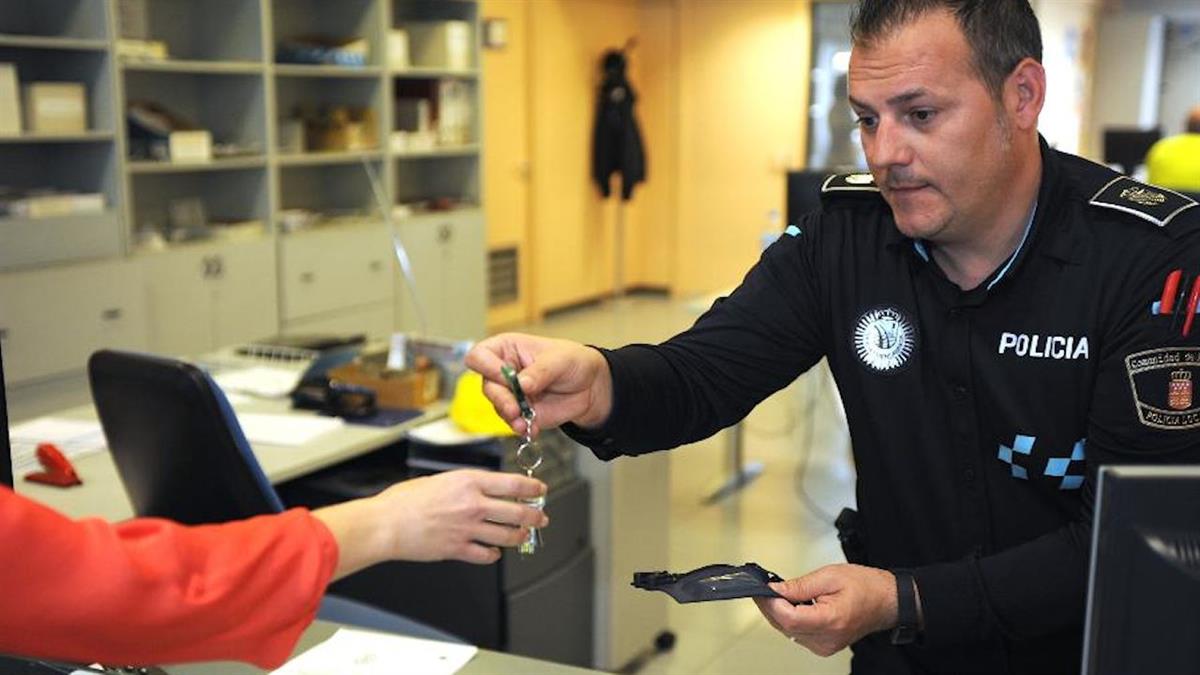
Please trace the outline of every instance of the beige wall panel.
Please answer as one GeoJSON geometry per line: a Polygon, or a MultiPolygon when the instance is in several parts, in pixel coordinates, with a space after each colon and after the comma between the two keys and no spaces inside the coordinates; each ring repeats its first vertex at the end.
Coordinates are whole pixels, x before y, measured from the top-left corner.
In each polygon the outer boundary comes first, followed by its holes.
{"type": "Polygon", "coordinates": [[[739,3],[722,0],[684,0],[681,7],[679,213],[675,291],[684,294],[713,291],[735,285],[759,256],[759,235],[769,226],[767,212],[785,207],[785,170],[802,158],[810,46],[810,14],[805,0],[757,0],[739,3]]]}

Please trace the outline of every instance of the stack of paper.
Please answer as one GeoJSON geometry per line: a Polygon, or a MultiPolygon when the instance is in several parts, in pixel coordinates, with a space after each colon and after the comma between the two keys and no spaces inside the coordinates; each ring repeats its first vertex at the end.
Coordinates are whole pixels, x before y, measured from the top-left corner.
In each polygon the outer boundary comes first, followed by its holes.
{"type": "Polygon", "coordinates": [[[47,442],[55,444],[69,459],[100,451],[107,446],[100,423],[93,421],[82,421],[50,417],[42,417],[12,426],[9,431],[12,448],[13,474],[18,477],[40,468],[36,456],[36,445],[47,442]]]}
{"type": "Polygon", "coordinates": [[[297,385],[302,372],[294,368],[282,368],[263,366],[252,367],[214,374],[214,379],[220,388],[227,393],[232,392],[239,392],[265,398],[281,398],[288,395],[297,385]]]}
{"type": "Polygon", "coordinates": [[[341,418],[291,414],[276,414],[244,413],[238,412],[237,418],[248,441],[252,443],[260,443],[273,445],[296,446],[303,445],[326,433],[342,428],[346,425],[341,418]]]}
{"type": "Polygon", "coordinates": [[[467,664],[478,651],[478,647],[395,635],[387,635],[342,628],[328,640],[300,655],[271,675],[392,675],[396,673],[418,673],[422,675],[451,675],[467,664]]]}

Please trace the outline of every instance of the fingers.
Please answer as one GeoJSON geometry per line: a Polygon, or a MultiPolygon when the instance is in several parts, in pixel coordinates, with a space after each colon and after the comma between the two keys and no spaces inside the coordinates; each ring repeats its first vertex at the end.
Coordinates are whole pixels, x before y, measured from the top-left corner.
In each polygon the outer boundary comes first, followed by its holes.
{"type": "Polygon", "coordinates": [[[454,558],[455,559],[474,564],[485,565],[491,564],[497,562],[501,556],[501,551],[497,548],[473,542],[470,542],[464,546],[454,558]]]}
{"type": "Polygon", "coordinates": [[[546,527],[549,523],[549,518],[540,509],[520,503],[495,499],[486,504],[483,509],[485,515],[482,520],[507,526],[546,527]]]}
{"type": "Polygon", "coordinates": [[[477,471],[473,472],[476,482],[480,489],[485,495],[497,498],[520,499],[532,499],[546,495],[547,487],[542,481],[513,473],[508,473],[477,471]]]}
{"type": "Polygon", "coordinates": [[[516,547],[529,537],[529,529],[512,527],[493,523],[480,523],[472,529],[471,538],[476,542],[496,547],[516,547]]]}

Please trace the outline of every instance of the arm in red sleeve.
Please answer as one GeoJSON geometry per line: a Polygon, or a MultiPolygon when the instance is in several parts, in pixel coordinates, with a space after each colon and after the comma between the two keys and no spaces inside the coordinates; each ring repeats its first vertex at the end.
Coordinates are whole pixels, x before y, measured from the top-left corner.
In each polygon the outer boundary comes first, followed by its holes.
{"type": "Polygon", "coordinates": [[[216,525],[186,527],[161,519],[137,519],[114,525],[97,519],[71,520],[35,502],[0,487],[0,596],[5,599],[0,618],[0,652],[73,661],[130,664],[172,663],[203,660],[238,660],[269,668],[283,663],[314,616],[338,560],[337,544],[329,530],[306,510],[296,509],[281,514],[216,525]]]}

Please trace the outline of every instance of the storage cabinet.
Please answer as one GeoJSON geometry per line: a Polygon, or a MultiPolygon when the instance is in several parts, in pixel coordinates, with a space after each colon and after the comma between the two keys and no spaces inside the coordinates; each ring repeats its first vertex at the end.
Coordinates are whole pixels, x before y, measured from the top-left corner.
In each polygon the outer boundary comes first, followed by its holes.
{"type": "Polygon", "coordinates": [[[147,331],[141,269],[134,261],[118,260],[0,275],[0,337],[4,342],[6,380],[11,386],[85,369],[89,354],[101,348],[146,349],[147,331]]]}
{"type": "Polygon", "coordinates": [[[414,263],[431,336],[479,338],[484,332],[485,297],[480,175],[478,3],[468,0],[0,0],[0,62],[14,63],[21,84],[37,80],[79,82],[85,86],[88,124],[85,132],[53,135],[27,132],[0,136],[0,184],[21,188],[47,187],[103,195],[105,211],[57,218],[0,218],[0,320],[9,335],[14,383],[82,369],[85,344],[137,345],[168,354],[192,354],[281,332],[364,332],[380,338],[397,329],[421,329],[400,285],[385,213],[417,214],[397,221],[414,263]],[[149,100],[211,132],[214,142],[227,144],[211,161],[174,162],[148,158],[128,127],[127,105],[149,100]],[[294,111],[338,107],[372,110],[374,144],[318,152],[289,145],[297,128],[283,123],[294,111]],[[294,63],[278,49],[287,41],[320,34],[366,43],[364,64],[294,63]],[[396,143],[398,100],[418,94],[438,107],[454,133],[433,134],[421,143],[396,143]],[[161,41],[167,58],[122,55],[119,39],[161,41]],[[124,290],[105,323],[81,327],[67,314],[95,315],[118,287],[124,290]],[[295,210],[307,210],[327,224],[293,230],[295,210]],[[404,42],[388,35],[413,28],[415,55],[398,53],[404,42]],[[445,49],[428,49],[427,31],[443,36],[445,49]],[[206,220],[215,236],[208,240],[194,223],[206,220]],[[23,286],[29,272],[45,286],[23,286]]]}
{"type": "Polygon", "coordinates": [[[269,337],[277,332],[277,296],[275,247],[272,241],[264,239],[247,243],[201,244],[156,255],[138,256],[145,270],[149,326],[149,347],[153,352],[173,355],[190,355],[201,354],[222,346],[269,337]]]}

